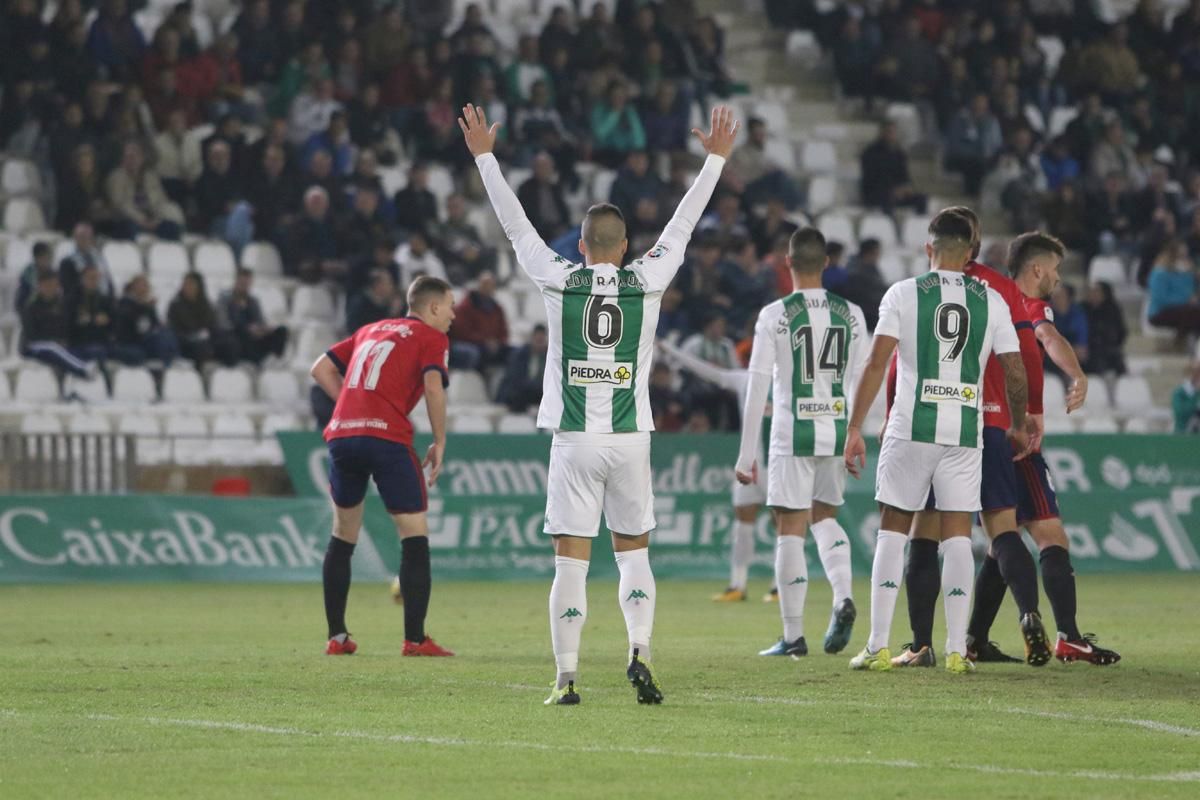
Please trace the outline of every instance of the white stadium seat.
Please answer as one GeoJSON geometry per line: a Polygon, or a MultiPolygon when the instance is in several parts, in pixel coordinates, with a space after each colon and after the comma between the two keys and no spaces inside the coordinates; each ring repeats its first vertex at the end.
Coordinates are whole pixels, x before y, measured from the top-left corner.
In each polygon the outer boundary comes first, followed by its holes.
{"type": "Polygon", "coordinates": [[[306,430],[297,414],[287,413],[273,413],[265,416],[262,421],[262,435],[264,439],[273,438],[276,433],[282,431],[293,431],[306,430]]]}
{"type": "Polygon", "coordinates": [[[335,317],[335,304],[332,296],[328,290],[320,286],[300,286],[296,291],[292,300],[292,320],[298,324],[303,324],[314,321],[321,322],[332,322],[335,317]]]}
{"type": "Polygon", "coordinates": [[[820,214],[837,204],[838,194],[838,188],[836,179],[827,175],[815,175],[811,180],[808,187],[807,205],[810,212],[814,214],[820,214]]]}
{"type": "Polygon", "coordinates": [[[113,399],[119,401],[130,403],[149,403],[154,401],[157,395],[153,378],[146,369],[133,367],[120,367],[113,377],[113,399]]]}
{"type": "Polygon", "coordinates": [[[122,292],[126,283],[134,277],[144,273],[142,254],[136,244],[126,241],[109,241],[104,244],[101,249],[102,256],[109,266],[118,293],[122,292]]]}
{"type": "Polygon", "coordinates": [[[49,414],[29,414],[21,416],[19,429],[21,433],[41,435],[48,434],[59,434],[63,432],[63,426],[59,417],[49,414]]]}
{"type": "Polygon", "coordinates": [[[103,376],[97,373],[93,378],[87,379],[71,376],[67,379],[65,392],[68,396],[75,395],[87,403],[103,403],[109,399],[107,386],[103,376]]]}
{"type": "Polygon", "coordinates": [[[1114,288],[1118,288],[1128,283],[1128,273],[1122,259],[1118,256],[1096,256],[1091,261],[1088,267],[1088,281],[1097,282],[1102,281],[1112,284],[1114,288]]]}
{"type": "Polygon", "coordinates": [[[140,437],[159,437],[162,433],[162,427],[159,417],[146,413],[125,413],[118,418],[117,429],[118,434],[132,435],[140,437]]]}
{"type": "Polygon", "coordinates": [[[796,171],[797,162],[795,150],[791,141],[780,137],[770,137],[765,146],[765,156],[770,163],[790,174],[796,171]]]}
{"type": "Polygon", "coordinates": [[[1043,406],[1046,417],[1060,417],[1066,415],[1065,404],[1065,390],[1062,380],[1056,374],[1048,373],[1044,376],[1043,399],[1043,406]]]}
{"type": "MultiPolygon", "coordinates": [[[[8,402],[12,400],[12,395],[11,388],[8,377],[5,373],[0,372],[0,402],[8,402]]],[[[0,346],[0,354],[4,351],[0,346]]]]}
{"type": "Polygon", "coordinates": [[[928,238],[928,228],[929,220],[923,216],[909,216],[904,221],[901,238],[905,248],[915,252],[919,250],[923,251],[928,238]]]}
{"type": "Polygon", "coordinates": [[[1074,107],[1057,107],[1052,110],[1048,123],[1047,139],[1051,140],[1059,136],[1064,133],[1069,125],[1075,118],[1078,114],[1078,109],[1074,107]]]}
{"type": "Polygon", "coordinates": [[[816,227],[821,231],[827,241],[835,241],[844,245],[848,253],[852,253],[857,250],[858,242],[851,219],[843,214],[831,212],[823,215],[818,219],[816,227]]]}
{"type": "Polygon", "coordinates": [[[1089,416],[1104,416],[1109,414],[1113,408],[1107,384],[1103,376],[1094,374],[1088,374],[1088,394],[1086,402],[1080,413],[1089,416]]]}
{"type": "Polygon", "coordinates": [[[491,420],[485,417],[473,415],[453,416],[449,422],[449,431],[455,433],[474,433],[479,434],[492,433],[494,430],[491,420]]]}
{"type": "Polygon", "coordinates": [[[1045,431],[1047,435],[1068,434],[1073,433],[1077,430],[1074,416],[1069,417],[1065,415],[1052,416],[1048,414],[1045,418],[1045,431]]]}
{"type": "Polygon", "coordinates": [[[177,414],[171,416],[166,420],[165,431],[167,437],[173,439],[172,448],[175,459],[179,464],[190,465],[205,463],[210,450],[208,438],[209,432],[207,421],[203,416],[192,414],[187,415],[177,414]]]}
{"type": "Polygon", "coordinates": [[[245,247],[241,255],[241,266],[253,271],[257,277],[282,277],[284,273],[280,254],[277,249],[271,242],[252,242],[245,247]]]}
{"type": "Polygon", "coordinates": [[[863,216],[859,224],[858,235],[859,241],[871,238],[877,239],[884,249],[894,248],[898,243],[895,225],[891,218],[884,214],[878,213],[868,213],[863,216]]]}
{"type": "Polygon", "coordinates": [[[149,274],[155,283],[161,282],[165,283],[174,278],[176,287],[181,278],[191,270],[191,263],[187,251],[183,245],[177,242],[156,241],[149,246],[146,259],[149,274]]]}
{"type": "Polygon", "coordinates": [[[84,412],[71,414],[67,419],[67,432],[74,434],[108,434],[112,432],[112,427],[108,417],[99,414],[84,412]]]}
{"type": "MultiPolygon", "coordinates": [[[[76,247],[72,239],[64,239],[55,243],[53,247],[52,262],[56,267],[65,259],[76,252],[76,247]]],[[[118,285],[118,292],[120,288],[118,285]]]]}
{"type": "Polygon", "coordinates": [[[455,370],[450,377],[450,384],[448,390],[448,400],[451,405],[481,405],[489,402],[488,394],[484,380],[478,372],[467,370],[455,370]]]}
{"type": "Polygon", "coordinates": [[[32,162],[22,159],[9,159],[4,162],[2,173],[0,177],[0,191],[10,196],[32,194],[38,194],[41,190],[41,181],[36,165],[32,162]]]}
{"type": "Polygon", "coordinates": [[[339,340],[330,325],[324,325],[301,327],[297,335],[295,352],[291,363],[294,368],[308,370],[316,360],[339,340]]]}
{"type": "Polygon", "coordinates": [[[182,366],[165,372],[163,382],[163,398],[166,403],[203,403],[206,399],[202,380],[198,372],[189,367],[182,366]]]}
{"type": "Polygon", "coordinates": [[[1152,432],[1149,418],[1138,416],[1128,418],[1123,429],[1126,434],[1146,434],[1152,432]]]}
{"type": "Polygon", "coordinates": [[[245,370],[237,368],[222,367],[215,370],[211,375],[209,396],[213,402],[234,403],[245,403],[253,400],[252,383],[250,376],[245,370]]]}
{"type": "Polygon", "coordinates": [[[908,277],[908,270],[906,261],[899,254],[886,252],[881,255],[879,266],[879,270],[885,282],[890,285],[908,277]]]}
{"type": "Polygon", "coordinates": [[[288,307],[286,295],[282,289],[276,285],[266,284],[268,285],[258,285],[253,288],[252,293],[258,300],[264,317],[268,323],[277,325],[283,323],[288,318],[288,307]]]}
{"type": "Polygon", "coordinates": [[[803,171],[808,173],[831,174],[836,172],[838,166],[836,150],[832,142],[822,141],[806,141],[803,145],[801,151],[801,166],[803,171]]]}
{"type": "Polygon", "coordinates": [[[537,428],[535,420],[530,416],[523,414],[506,414],[498,420],[496,432],[503,434],[520,434],[537,433],[537,428]]]}
{"type": "Polygon", "coordinates": [[[294,405],[305,396],[302,392],[299,381],[295,373],[289,370],[276,369],[262,371],[258,379],[258,397],[260,401],[276,406],[290,406],[294,405]]]}
{"type": "Polygon", "coordinates": [[[26,361],[22,363],[17,374],[14,394],[14,398],[20,402],[29,402],[36,403],[56,401],[59,397],[59,388],[58,381],[53,371],[45,365],[26,361]]]}
{"type": "Polygon", "coordinates": [[[1114,406],[1121,413],[1132,415],[1148,415],[1154,407],[1154,402],[1150,386],[1146,378],[1140,376],[1126,375],[1119,378],[1114,389],[1114,406]]]}
{"type": "Polygon", "coordinates": [[[228,288],[234,281],[236,269],[236,264],[233,252],[229,245],[221,241],[207,241],[197,246],[194,254],[193,261],[195,270],[204,276],[206,283],[215,288],[228,288]]]}
{"type": "Polygon", "coordinates": [[[9,200],[4,206],[3,221],[3,229],[12,233],[19,234],[43,230],[47,227],[43,211],[39,203],[29,198],[17,197],[9,200]]]}

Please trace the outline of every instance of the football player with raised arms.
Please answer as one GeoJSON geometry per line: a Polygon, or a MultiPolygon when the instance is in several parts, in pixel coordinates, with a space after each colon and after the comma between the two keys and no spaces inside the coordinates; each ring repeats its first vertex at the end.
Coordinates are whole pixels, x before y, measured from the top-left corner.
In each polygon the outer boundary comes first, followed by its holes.
{"type": "Polygon", "coordinates": [[[972,516],[980,509],[983,413],[981,407],[984,371],[989,356],[996,351],[1004,375],[1013,425],[1009,432],[1015,451],[1025,453],[1028,442],[1025,426],[1027,387],[1017,336],[1005,301],[983,283],[962,273],[972,253],[973,227],[961,214],[943,210],[931,220],[926,250],[933,271],[894,284],[884,296],[868,362],[853,399],[844,459],[852,474],[859,475],[867,459],[861,427],[885,377],[893,351],[899,348],[896,400],[888,420],[877,469],[876,496],[882,511],[871,576],[871,633],[865,648],[849,663],[852,669],[889,670],[892,666],[888,640],[904,566],[904,550],[915,512],[925,508],[931,488],[942,516],[943,588],[947,602],[947,669],[955,673],[969,672],[974,666],[965,658],[967,617],[974,569],[970,538],[972,516]]]}
{"type": "Polygon", "coordinates": [[[624,220],[618,208],[606,203],[591,206],[584,219],[579,247],[584,263],[571,263],[551,250],[537,234],[492,154],[499,123],[489,125],[481,108],[466,105],[459,123],[495,212],[516,253],[517,262],[542,293],[547,310],[549,349],[537,425],[554,432],[549,466],[544,531],[554,539],[555,573],[549,600],[551,639],[558,673],[546,705],[573,705],[581,702],[576,687],[581,633],[587,618],[586,577],[602,514],[610,530],[619,573],[618,599],[626,622],[629,643],[627,675],[639,703],[658,704],[663,696],[650,666],[656,587],[648,556],[649,533],[655,526],[650,459],[650,435],[653,425],[648,389],[661,297],[680,267],[693,230],[710,199],[735,140],[738,126],[729,108],[713,108],[709,133],[693,130],[709,156],[652,250],[623,267],[628,243],[624,220]]]}
{"type": "Polygon", "coordinates": [[[738,481],[746,485],[758,480],[757,444],[768,393],[773,397],[767,468],[767,505],[772,509],[777,535],[774,570],[783,627],[782,639],[759,655],[807,656],[808,649],[803,630],[803,614],[808,585],[805,537],[810,524],[825,572],[833,589],[834,605],[823,645],[826,653],[839,653],[849,641],[856,612],[851,595],[850,540],[835,517],[843,502],[846,468],[842,457],[846,439],[847,406],[861,375],[867,354],[867,332],[864,315],[858,306],[822,288],[822,273],[828,264],[825,239],[817,229],[807,227],[791,234],[787,259],[794,285],[793,293],[762,308],[756,324],[749,368],[750,381],[743,406],[740,447],[735,472],[738,481]]]}
{"type": "Polygon", "coordinates": [[[313,379],[337,403],[324,434],[330,454],[330,491],[335,510],[334,529],[324,559],[322,576],[329,637],[325,653],[332,655],[352,655],[358,647],[347,631],[345,614],[351,579],[351,559],[361,529],[367,484],[372,478],[400,536],[402,556],[400,579],[404,602],[404,656],[453,656],[452,652],[438,645],[423,630],[432,586],[427,517],[427,486],[433,486],[443,465],[446,443],[446,392],[449,343],[447,333],[455,317],[453,290],[445,281],[422,275],[411,284],[407,294],[410,316],[368,324],[321,356],[310,369],[313,379]],[[413,427],[408,416],[424,394],[433,440],[422,464],[413,450],[413,427]]]}

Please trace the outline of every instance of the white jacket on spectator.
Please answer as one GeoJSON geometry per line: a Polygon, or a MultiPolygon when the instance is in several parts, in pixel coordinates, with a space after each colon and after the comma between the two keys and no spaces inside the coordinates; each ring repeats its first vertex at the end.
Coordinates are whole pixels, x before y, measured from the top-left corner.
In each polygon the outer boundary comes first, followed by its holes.
{"type": "Polygon", "coordinates": [[[154,141],[156,157],[155,167],[161,179],[172,180],[181,180],[191,184],[201,175],[203,164],[199,138],[190,132],[178,137],[167,130],[157,135],[154,141]]]}

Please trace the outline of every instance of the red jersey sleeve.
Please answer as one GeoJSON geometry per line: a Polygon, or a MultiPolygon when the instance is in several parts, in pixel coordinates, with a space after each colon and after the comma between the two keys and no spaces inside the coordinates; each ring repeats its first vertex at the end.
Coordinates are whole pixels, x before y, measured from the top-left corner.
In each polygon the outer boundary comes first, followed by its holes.
{"type": "Polygon", "coordinates": [[[340,373],[344,376],[347,370],[353,355],[355,342],[354,335],[336,344],[327,351],[326,354],[338,369],[340,373]]]}
{"type": "Polygon", "coordinates": [[[1047,302],[1039,298],[1031,298],[1027,297],[1024,304],[1029,333],[1034,340],[1032,356],[1022,347],[1022,356],[1026,371],[1029,390],[1028,413],[1040,415],[1044,413],[1043,395],[1044,391],[1044,364],[1042,351],[1036,340],[1036,328],[1043,324],[1053,324],[1053,311],[1047,302]]]}
{"type": "Polygon", "coordinates": [[[448,365],[449,347],[449,341],[447,335],[438,331],[428,328],[428,334],[423,337],[422,345],[419,355],[422,378],[429,370],[435,370],[441,373],[444,387],[449,385],[448,365]]]}

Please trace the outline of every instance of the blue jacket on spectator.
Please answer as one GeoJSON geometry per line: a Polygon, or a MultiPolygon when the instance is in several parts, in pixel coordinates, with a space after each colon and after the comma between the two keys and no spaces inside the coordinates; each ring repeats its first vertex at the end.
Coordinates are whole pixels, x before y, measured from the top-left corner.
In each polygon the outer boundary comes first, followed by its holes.
{"type": "Polygon", "coordinates": [[[1149,297],[1149,304],[1147,316],[1151,318],[1168,307],[1187,303],[1197,292],[1195,273],[1190,272],[1180,272],[1156,267],[1151,273],[1148,281],[1149,297]]]}
{"type": "Polygon", "coordinates": [[[1061,335],[1073,346],[1087,346],[1089,333],[1086,313],[1080,304],[1073,302],[1066,313],[1055,312],[1054,324],[1061,335]]]}
{"type": "Polygon", "coordinates": [[[1048,190],[1052,191],[1057,190],[1063,183],[1076,181],[1080,174],[1080,167],[1077,160],[1069,156],[1061,159],[1057,159],[1047,153],[1041,156],[1041,167],[1046,177],[1048,190]]]}

